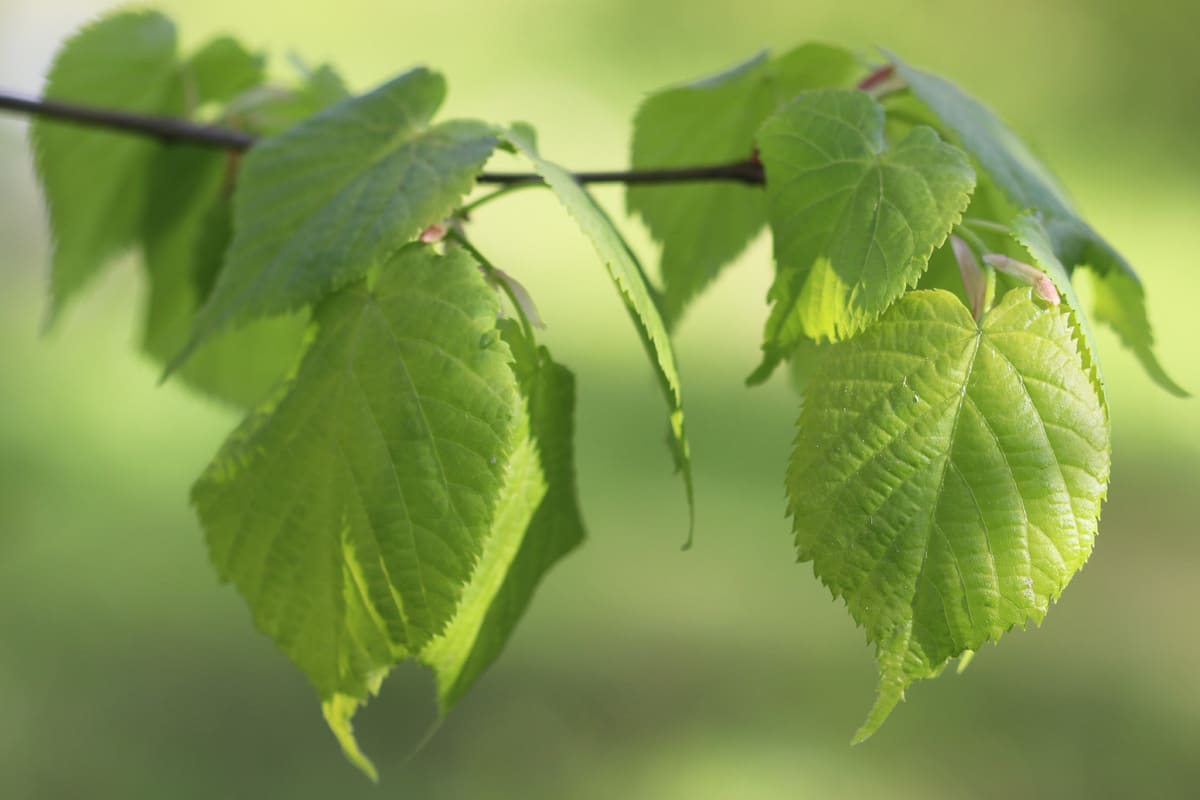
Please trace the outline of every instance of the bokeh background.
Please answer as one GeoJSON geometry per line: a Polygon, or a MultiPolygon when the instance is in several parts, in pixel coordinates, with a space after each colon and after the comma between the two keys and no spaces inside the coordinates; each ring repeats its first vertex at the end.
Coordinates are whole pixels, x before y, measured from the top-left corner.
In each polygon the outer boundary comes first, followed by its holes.
{"type": "MultiPolygon", "coordinates": [[[[216,581],[186,499],[188,486],[233,423],[234,413],[171,385],[157,386],[157,370],[133,349],[142,290],[135,261],[116,264],[48,337],[39,335],[48,255],[46,220],[31,172],[24,121],[0,117],[0,798],[514,797],[537,798],[1194,797],[1200,782],[1200,524],[1200,406],[1157,391],[1111,334],[1100,333],[1114,419],[1114,474],[1095,555],[1039,630],[1014,633],[980,653],[968,671],[916,686],[878,735],[860,747],[847,742],[873,701],[874,658],[847,614],[792,557],[781,482],[797,405],[785,375],[752,392],[740,384],[756,361],[770,246],[760,240],[688,315],[677,336],[694,452],[700,513],[694,550],[681,554],[687,515],[663,445],[660,401],[628,320],[589,248],[547,195],[525,192],[478,215],[474,234],[481,247],[528,285],[550,325],[548,343],[579,375],[579,470],[590,541],[550,576],[503,657],[422,750],[417,748],[434,718],[431,681],[418,670],[399,669],[358,722],[362,740],[383,771],[375,788],[344,761],[302,676],[253,628],[240,598],[216,581]]],[[[546,155],[581,169],[625,164],[631,116],[644,91],[721,69],[765,47],[784,49],[809,39],[893,49],[979,94],[1035,143],[1093,221],[1142,272],[1164,365],[1184,386],[1200,391],[1200,147],[1200,61],[1194,57],[1200,5],[1188,0],[1011,0],[1003,2],[787,0],[659,2],[628,0],[389,3],[346,0],[292,4],[170,0],[158,4],[178,20],[188,45],[225,30],[271,52],[280,71],[288,50],[337,64],[358,91],[420,61],[445,71],[452,85],[448,113],[536,123],[546,155]]],[[[34,93],[60,40],[107,5],[93,0],[0,0],[0,86],[34,93]]],[[[655,251],[634,223],[634,243],[651,262],[655,251]]],[[[620,213],[621,191],[604,189],[600,199],[620,213]]]]}

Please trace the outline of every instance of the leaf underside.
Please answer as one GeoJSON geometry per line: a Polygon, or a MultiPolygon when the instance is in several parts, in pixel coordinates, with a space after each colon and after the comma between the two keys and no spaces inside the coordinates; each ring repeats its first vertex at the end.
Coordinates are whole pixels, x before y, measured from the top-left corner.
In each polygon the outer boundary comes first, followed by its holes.
{"type": "Polygon", "coordinates": [[[947,662],[1031,619],[1037,623],[1090,554],[1109,473],[1108,421],[1093,381],[1076,348],[1077,336],[1067,309],[1041,304],[1027,288],[1010,291],[978,326],[960,300],[943,291],[909,292],[859,337],[834,345],[808,389],[787,481],[799,556],[850,610],[876,648],[880,673],[878,701],[855,740],[863,740],[879,727],[913,681],[936,675],[947,662]]]}

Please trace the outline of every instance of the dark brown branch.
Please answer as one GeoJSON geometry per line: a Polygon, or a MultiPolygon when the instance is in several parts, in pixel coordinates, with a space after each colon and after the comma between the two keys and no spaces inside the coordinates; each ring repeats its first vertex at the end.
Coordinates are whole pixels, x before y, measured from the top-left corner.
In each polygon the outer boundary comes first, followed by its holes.
{"type": "MultiPolygon", "coordinates": [[[[46,99],[31,98],[0,91],[0,110],[47,118],[85,126],[103,128],[157,139],[164,142],[182,143],[240,152],[251,148],[257,139],[252,135],[217,126],[203,125],[176,118],[151,116],[46,99]]],[[[763,168],[756,159],[751,158],[744,161],[718,165],[676,168],[576,173],[574,177],[581,183],[663,184],[696,182],[731,181],[751,185],[764,184],[763,168]]],[[[510,185],[542,182],[541,177],[533,173],[482,173],[477,180],[481,183],[510,185]]]]}

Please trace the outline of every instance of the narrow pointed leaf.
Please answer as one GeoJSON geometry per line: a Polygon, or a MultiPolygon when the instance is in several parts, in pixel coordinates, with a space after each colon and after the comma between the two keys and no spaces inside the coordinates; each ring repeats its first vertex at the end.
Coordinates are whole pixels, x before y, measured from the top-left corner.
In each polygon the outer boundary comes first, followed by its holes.
{"type": "Polygon", "coordinates": [[[778,273],[769,297],[775,303],[766,327],[764,364],[772,365],[787,355],[802,337],[837,340],[854,335],[877,317],[922,275],[932,252],[942,244],[968,204],[976,180],[963,152],[939,140],[932,128],[918,127],[891,148],[884,143],[884,108],[866,93],[853,90],[827,90],[804,93],[764,124],[758,138],[767,177],[767,192],[778,273]]]}
{"type": "MultiPolygon", "coordinates": [[[[750,159],[755,149],[754,135],[763,121],[786,101],[803,90],[847,84],[859,69],[852,54],[840,48],[809,43],[774,59],[763,53],[719,75],[653,94],[640,106],[634,121],[631,161],[634,169],[712,165],[750,159]]],[[[675,186],[629,186],[626,196],[629,210],[642,216],[655,239],[662,244],[661,270],[664,283],[663,310],[668,323],[678,319],[687,303],[718,275],[721,269],[735,258],[766,222],[766,201],[761,188],[716,182],[675,186]]]]}
{"type": "Polygon", "coordinates": [[[225,328],[256,318],[301,309],[383,263],[427,226],[446,217],[469,190],[497,140],[484,124],[465,120],[429,125],[446,92],[441,76],[418,68],[365,95],[350,99],[254,147],[244,159],[234,200],[234,238],[211,298],[197,317],[191,347],[225,328]]]}
{"type": "Polygon", "coordinates": [[[1043,304],[1026,288],[1009,291],[977,326],[960,300],[943,291],[910,292],[858,337],[834,346],[808,389],[787,481],[798,552],[837,597],[841,597],[876,648],[880,673],[878,701],[856,739],[866,738],[883,722],[911,682],[936,675],[951,660],[1031,620],[1038,624],[1092,550],[1109,473],[1110,444],[1106,414],[1077,346],[1079,339],[1068,308],[1043,304]]]}
{"type": "Polygon", "coordinates": [[[508,348],[496,332],[497,297],[471,260],[458,252],[442,258],[416,244],[395,255],[370,289],[357,282],[329,298],[316,312],[316,336],[287,392],[251,416],[232,436],[194,488],[193,500],[208,535],[210,554],[222,578],[233,581],[248,602],[257,624],[303,669],[325,702],[341,694],[362,701],[379,674],[441,633],[454,615],[490,531],[519,414],[519,401],[508,348]]]}
{"type": "Polygon", "coordinates": [[[1144,292],[1131,265],[1076,212],[1066,195],[1045,166],[1030,151],[993,112],[947,80],[909,66],[893,54],[887,55],[913,92],[939,117],[962,146],[970,153],[1016,206],[1041,211],[1056,256],[1067,267],[1088,266],[1098,274],[1098,317],[1113,326],[1125,344],[1133,350],[1152,379],[1171,394],[1186,396],[1186,392],[1167,376],[1153,352],[1153,338],[1145,306],[1144,292]]]}
{"type": "MultiPolygon", "coordinates": [[[[135,243],[141,227],[147,177],[151,161],[162,146],[150,139],[37,118],[31,123],[30,132],[36,171],[45,193],[54,240],[50,318],[110,260],[135,243]]],[[[153,115],[180,115],[183,110],[174,25],[161,14],[150,12],[124,12],[105,17],[83,29],[66,43],[52,65],[43,93],[48,98],[153,115]]]]}
{"type": "Polygon", "coordinates": [[[677,468],[683,477],[690,518],[688,543],[694,523],[694,499],[689,447],[685,431],[681,389],[669,335],[640,263],[605,213],[586,190],[562,167],[541,158],[534,147],[519,134],[510,130],[506,137],[532,164],[590,240],[604,263],[636,325],[669,407],[669,440],[677,468]]]}

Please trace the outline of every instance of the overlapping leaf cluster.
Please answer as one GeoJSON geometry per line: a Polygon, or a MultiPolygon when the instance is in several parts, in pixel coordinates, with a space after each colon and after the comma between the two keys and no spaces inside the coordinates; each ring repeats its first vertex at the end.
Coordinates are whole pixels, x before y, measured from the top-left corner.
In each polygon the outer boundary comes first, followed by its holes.
{"type": "Polygon", "coordinates": [[[692,509],[693,487],[679,376],[668,329],[764,225],[771,230],[776,266],[756,383],[789,358],[803,368],[806,394],[786,483],[798,552],[864,628],[880,660],[879,700],[859,736],[875,731],[911,684],[1045,612],[1091,553],[1109,472],[1109,419],[1091,326],[1071,284],[1071,271],[1086,266],[1098,276],[1096,317],[1113,325],[1159,383],[1179,393],[1153,356],[1143,292],[1128,264],[1078,216],[1047,172],[991,113],[950,84],[898,61],[856,86],[866,70],[845,50],[809,44],[777,58],[764,54],[713,78],[652,94],[634,120],[633,164],[656,168],[740,162],[763,167],[766,188],[722,183],[630,188],[626,200],[662,247],[660,292],[603,209],[567,170],[543,158],[527,125],[506,129],[473,120],[434,121],[447,89],[437,72],[416,68],[355,97],[328,66],[281,87],[266,80],[265,59],[225,37],[180,56],[170,20],[150,11],[101,18],[65,45],[46,83],[48,97],[219,124],[263,137],[244,155],[38,121],[31,133],[55,238],[50,307],[53,316],[115,256],[140,249],[148,278],[143,347],[173,375],[249,411],[192,490],[216,570],[244,595],[255,621],[308,676],[348,757],[374,775],[352,734],[352,717],[399,661],[412,658],[432,668],[445,712],[499,654],[545,572],[584,537],[573,466],[574,377],[536,341],[517,285],[466,241],[462,206],[498,147],[526,160],[592,242],[633,322],[666,400],[671,447],[692,509]],[[1024,260],[1051,279],[1066,302],[1051,304],[1012,280],[966,276],[969,287],[999,286],[1003,294],[969,297],[948,238],[958,232],[960,248],[1024,260]]]}
{"type": "Polygon", "coordinates": [[[777,60],[764,55],[718,76],[650,96],[634,120],[634,164],[672,163],[672,145],[685,159],[720,161],[753,158],[763,164],[766,188],[761,198],[745,187],[630,188],[627,200],[662,246],[661,271],[674,318],[766,221],[774,243],[775,270],[761,364],[748,381],[763,382],[781,361],[794,358],[806,398],[786,482],[798,554],[846,605],[877,649],[880,667],[879,701],[857,738],[865,738],[881,724],[909,685],[1030,619],[1038,622],[1090,553],[1109,472],[1108,410],[1090,324],[1071,284],[1071,271],[1084,266],[1098,274],[1096,317],[1113,325],[1159,384],[1180,394],[1153,356],[1142,290],[1128,264],[1075,212],[1047,171],[992,113],[949,83],[914,69],[895,58],[853,88],[846,83],[864,75],[847,53],[803,47],[777,60]],[[1049,276],[1066,302],[1052,306],[1004,278],[1000,303],[973,319],[960,270],[947,238],[957,230],[974,263],[989,252],[1020,259],[1049,276]],[[813,82],[800,86],[785,65],[798,65],[813,82]]]}

